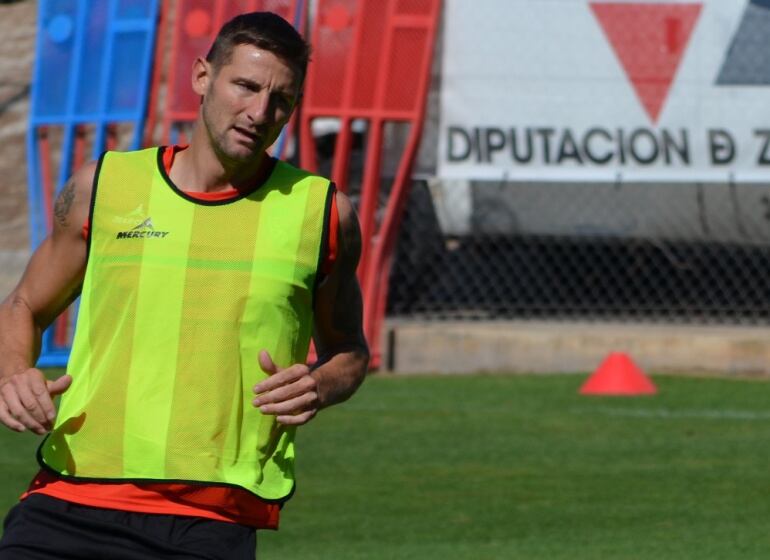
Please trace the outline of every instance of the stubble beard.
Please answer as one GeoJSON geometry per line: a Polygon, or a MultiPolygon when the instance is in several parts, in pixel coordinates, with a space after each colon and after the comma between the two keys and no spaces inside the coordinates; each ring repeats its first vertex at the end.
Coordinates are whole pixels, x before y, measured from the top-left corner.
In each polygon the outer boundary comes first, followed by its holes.
{"type": "Polygon", "coordinates": [[[212,150],[214,151],[218,158],[233,164],[242,164],[258,158],[265,151],[266,147],[256,144],[253,149],[249,149],[245,146],[239,145],[229,136],[232,134],[232,125],[218,131],[214,125],[217,119],[213,118],[210,112],[210,105],[204,101],[202,109],[203,121],[212,150]]]}

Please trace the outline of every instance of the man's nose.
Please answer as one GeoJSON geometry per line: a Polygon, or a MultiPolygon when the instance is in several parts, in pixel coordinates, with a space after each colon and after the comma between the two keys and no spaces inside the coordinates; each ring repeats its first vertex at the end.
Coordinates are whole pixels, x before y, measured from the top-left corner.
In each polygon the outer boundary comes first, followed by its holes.
{"type": "Polygon", "coordinates": [[[251,121],[257,124],[261,124],[266,122],[269,120],[270,112],[270,97],[267,91],[262,91],[255,95],[248,106],[246,111],[247,115],[251,121]]]}

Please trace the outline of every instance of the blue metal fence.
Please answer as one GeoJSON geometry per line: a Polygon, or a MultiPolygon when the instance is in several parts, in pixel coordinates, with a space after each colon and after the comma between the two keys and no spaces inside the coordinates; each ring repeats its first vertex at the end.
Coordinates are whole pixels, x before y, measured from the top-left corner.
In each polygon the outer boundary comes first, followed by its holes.
{"type": "MultiPolygon", "coordinates": [[[[126,123],[134,127],[129,149],[136,149],[140,147],[150,88],[150,79],[159,10],[158,0],[39,0],[35,64],[31,92],[31,108],[27,140],[29,185],[30,237],[33,250],[41,243],[51,227],[51,200],[73,172],[73,157],[78,127],[89,126],[94,130],[91,156],[95,159],[105,149],[108,127],[126,123]],[[45,153],[48,143],[40,141],[54,128],[61,134],[61,149],[56,180],[48,172],[51,153],[45,153]]],[[[58,325],[46,331],[38,366],[65,366],[69,353],[69,341],[63,344],[55,340],[54,333],[58,325]]]]}

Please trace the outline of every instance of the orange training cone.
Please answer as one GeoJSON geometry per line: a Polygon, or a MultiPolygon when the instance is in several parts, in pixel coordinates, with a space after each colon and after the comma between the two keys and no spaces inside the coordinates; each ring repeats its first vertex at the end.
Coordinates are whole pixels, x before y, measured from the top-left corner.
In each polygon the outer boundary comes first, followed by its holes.
{"type": "Polygon", "coordinates": [[[657,393],[657,388],[641,369],[637,367],[627,354],[619,352],[614,352],[609,354],[596,370],[581,387],[579,393],[585,395],[648,395],[657,393]]]}

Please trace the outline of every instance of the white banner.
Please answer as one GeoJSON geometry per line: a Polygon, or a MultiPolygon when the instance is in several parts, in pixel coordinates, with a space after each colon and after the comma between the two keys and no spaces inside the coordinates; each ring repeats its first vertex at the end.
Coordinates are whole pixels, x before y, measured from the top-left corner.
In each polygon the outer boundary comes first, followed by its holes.
{"type": "Polygon", "coordinates": [[[442,79],[438,175],[444,179],[596,181],[770,181],[770,0],[637,1],[541,0],[446,0],[442,79]]]}

